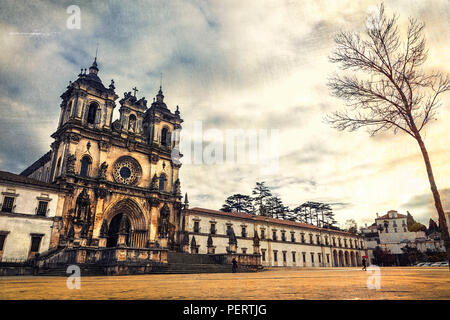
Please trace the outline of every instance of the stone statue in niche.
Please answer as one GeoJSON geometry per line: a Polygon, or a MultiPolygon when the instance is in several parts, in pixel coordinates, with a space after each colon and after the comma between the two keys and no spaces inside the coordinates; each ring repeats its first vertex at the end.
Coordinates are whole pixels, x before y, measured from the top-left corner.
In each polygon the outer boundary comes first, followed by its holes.
{"type": "Polygon", "coordinates": [[[75,155],[71,154],[67,157],[66,168],[66,172],[69,174],[74,174],[75,170],[75,163],[76,159],[75,155]]]}
{"type": "Polygon", "coordinates": [[[161,210],[160,217],[160,224],[159,229],[160,237],[162,238],[166,238],[168,235],[169,230],[169,226],[170,210],[166,203],[164,205],[161,210]]]}
{"type": "Polygon", "coordinates": [[[99,169],[98,176],[99,179],[104,179],[102,180],[106,179],[106,173],[108,166],[109,165],[105,162],[103,162],[100,167],[99,169]]]}

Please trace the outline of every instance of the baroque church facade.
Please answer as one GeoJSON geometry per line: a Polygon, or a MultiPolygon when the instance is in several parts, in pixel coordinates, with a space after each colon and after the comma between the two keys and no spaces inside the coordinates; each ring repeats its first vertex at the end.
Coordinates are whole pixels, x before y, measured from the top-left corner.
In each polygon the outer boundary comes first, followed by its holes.
{"type": "Polygon", "coordinates": [[[95,59],[88,72],[82,69],[76,80],[70,83],[65,92],[61,95],[60,116],[57,129],[51,136],[54,140],[48,153],[20,174],[51,184],[59,185],[64,192],[64,205],[62,209],[62,220],[58,226],[59,236],[55,241],[61,243],[71,238],[84,240],[89,245],[95,245],[102,233],[107,236],[106,247],[114,247],[119,243],[117,235],[120,230],[127,236],[122,240],[126,246],[143,248],[157,246],[176,249],[182,222],[181,196],[179,175],[180,163],[172,159],[172,151],[179,146],[171,138],[173,133],[180,129],[183,121],[178,110],[171,112],[164,101],[164,97],[161,87],[153,102],[148,108],[146,98],[137,98],[136,93],[126,92],[119,102],[120,118],[113,122],[113,112],[116,107],[115,99],[119,99],[112,79],[110,86],[105,87],[98,75],[99,69],[95,59]]]}

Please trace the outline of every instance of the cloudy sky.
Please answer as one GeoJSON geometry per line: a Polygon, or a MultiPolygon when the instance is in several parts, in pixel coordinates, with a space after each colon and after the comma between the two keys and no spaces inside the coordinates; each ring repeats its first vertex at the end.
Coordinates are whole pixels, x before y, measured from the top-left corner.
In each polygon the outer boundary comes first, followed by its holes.
{"type": "MultiPolygon", "coordinates": [[[[333,35],[340,29],[358,31],[364,30],[366,16],[379,1],[259,1],[59,1],[0,1],[0,7],[0,169],[18,173],[47,151],[51,142],[50,134],[56,129],[59,113],[60,95],[82,68],[88,68],[92,62],[98,42],[99,75],[107,85],[113,78],[119,95],[135,86],[139,88],[138,97],[145,96],[149,102],[157,92],[162,72],[165,99],[172,111],[179,105],[186,133],[193,130],[195,123],[201,123],[204,131],[213,129],[220,134],[230,129],[258,130],[263,129],[276,134],[279,169],[263,172],[258,165],[230,163],[224,164],[184,164],[181,170],[182,192],[188,192],[191,206],[219,209],[227,196],[236,193],[250,194],[256,181],[263,181],[291,207],[307,201],[332,202],[339,221],[355,218],[359,224],[372,223],[376,215],[394,209],[402,213],[411,212],[418,221],[427,222],[430,217],[436,218],[424,164],[416,142],[406,135],[386,133],[372,138],[365,132],[338,132],[322,121],[325,115],[344,106],[344,102],[332,97],[326,86],[327,78],[338,68],[327,60],[333,49],[333,35]],[[81,29],[67,29],[67,7],[77,4],[81,11],[81,29]]],[[[429,57],[426,65],[428,69],[449,72],[450,4],[448,0],[410,1],[385,1],[387,12],[400,14],[400,27],[404,26],[410,16],[425,21],[429,57]]],[[[450,98],[447,94],[443,99],[438,115],[424,134],[445,209],[450,211],[450,139],[448,128],[450,98]]]]}

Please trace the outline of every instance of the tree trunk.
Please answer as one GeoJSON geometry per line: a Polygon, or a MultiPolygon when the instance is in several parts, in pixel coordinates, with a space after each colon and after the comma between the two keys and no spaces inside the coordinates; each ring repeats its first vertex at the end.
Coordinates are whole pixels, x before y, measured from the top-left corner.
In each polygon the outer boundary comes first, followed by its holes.
{"type": "Polygon", "coordinates": [[[434,178],[431,164],[427,150],[419,132],[418,131],[415,135],[421,150],[425,164],[427,172],[430,185],[434,200],[439,219],[439,224],[441,231],[441,237],[443,238],[449,264],[449,271],[450,269],[450,242],[448,229],[444,211],[440,197],[434,178]]]}

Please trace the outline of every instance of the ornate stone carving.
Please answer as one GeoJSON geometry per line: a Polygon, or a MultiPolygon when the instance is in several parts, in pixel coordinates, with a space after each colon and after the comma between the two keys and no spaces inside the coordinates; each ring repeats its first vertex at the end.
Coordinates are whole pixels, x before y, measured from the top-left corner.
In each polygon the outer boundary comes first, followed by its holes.
{"type": "Polygon", "coordinates": [[[106,179],[106,173],[108,166],[109,165],[105,162],[103,162],[100,167],[98,173],[98,178],[104,180],[106,179]]]}
{"type": "Polygon", "coordinates": [[[72,133],[71,133],[68,138],[69,142],[76,144],[81,140],[81,136],[80,134],[72,133]]]}
{"type": "Polygon", "coordinates": [[[91,213],[90,204],[91,204],[89,195],[88,194],[86,188],[84,188],[77,198],[76,203],[75,215],[73,219],[74,222],[77,223],[82,222],[89,221],[91,217],[91,213]]]}
{"type": "Polygon", "coordinates": [[[179,179],[177,179],[174,184],[174,192],[177,196],[181,196],[181,188],[179,179]]]}
{"type": "Polygon", "coordinates": [[[89,224],[87,223],[83,223],[82,228],[80,234],[81,238],[87,238],[89,229],[89,224]]]}
{"type": "Polygon", "coordinates": [[[156,164],[157,163],[159,159],[159,155],[157,154],[151,154],[151,162],[156,164]]]}
{"type": "Polygon", "coordinates": [[[75,163],[76,159],[75,155],[71,154],[67,157],[66,166],[66,170],[67,174],[74,174],[75,172],[75,163]]]}
{"type": "Polygon", "coordinates": [[[100,141],[98,142],[100,150],[102,151],[106,151],[106,152],[108,151],[110,147],[110,143],[109,143],[105,141],[100,141]]]}
{"type": "Polygon", "coordinates": [[[158,207],[160,203],[160,200],[157,198],[155,198],[151,197],[153,198],[148,198],[148,202],[151,208],[152,207],[158,207]]]}
{"type": "Polygon", "coordinates": [[[167,204],[165,203],[162,208],[160,214],[159,232],[160,238],[167,238],[169,231],[169,226],[170,210],[167,204]]]}
{"type": "Polygon", "coordinates": [[[100,187],[95,189],[94,188],[95,196],[98,198],[104,199],[107,195],[108,191],[106,188],[102,188],[100,187]]]}
{"type": "Polygon", "coordinates": [[[154,178],[152,178],[150,186],[150,190],[152,190],[157,191],[158,189],[158,179],[155,173],[153,177],[154,178]]]}
{"type": "Polygon", "coordinates": [[[127,140],[127,147],[130,152],[135,151],[136,147],[136,144],[138,144],[134,141],[127,140]]]}

